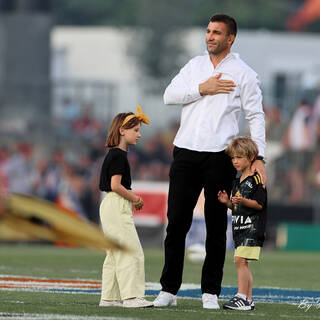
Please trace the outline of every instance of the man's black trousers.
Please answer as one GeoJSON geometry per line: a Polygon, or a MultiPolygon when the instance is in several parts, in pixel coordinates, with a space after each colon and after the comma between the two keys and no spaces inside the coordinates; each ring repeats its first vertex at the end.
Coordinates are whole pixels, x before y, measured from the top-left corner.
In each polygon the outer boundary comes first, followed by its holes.
{"type": "Polygon", "coordinates": [[[160,281],[162,286],[162,290],[176,295],[181,285],[185,251],[185,238],[191,226],[193,215],[193,211],[201,191],[204,187],[205,203],[206,243],[206,256],[202,270],[201,285],[202,293],[220,294],[226,247],[227,209],[225,205],[219,202],[217,198],[218,191],[223,190],[230,194],[233,179],[235,178],[236,172],[232,165],[230,157],[223,152],[199,152],[181,148],[175,147],[173,153],[174,159],[170,171],[170,180],[168,200],[168,220],[167,233],[165,241],[165,263],[160,281]]]}

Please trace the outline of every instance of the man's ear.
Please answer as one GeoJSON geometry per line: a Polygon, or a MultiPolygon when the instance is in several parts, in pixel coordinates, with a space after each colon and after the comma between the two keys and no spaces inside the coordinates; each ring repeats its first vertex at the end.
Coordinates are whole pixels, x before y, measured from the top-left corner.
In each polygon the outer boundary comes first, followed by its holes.
{"type": "Polygon", "coordinates": [[[230,46],[230,48],[233,43],[235,39],[235,35],[231,34],[230,34],[228,38],[228,42],[230,46]]]}

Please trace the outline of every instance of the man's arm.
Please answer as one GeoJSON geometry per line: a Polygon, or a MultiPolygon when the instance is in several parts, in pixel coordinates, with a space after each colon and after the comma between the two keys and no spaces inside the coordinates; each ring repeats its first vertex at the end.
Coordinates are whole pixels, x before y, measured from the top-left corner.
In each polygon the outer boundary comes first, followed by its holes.
{"type": "Polygon", "coordinates": [[[212,95],[222,93],[230,93],[235,85],[233,81],[229,80],[220,80],[221,74],[211,77],[203,83],[195,84],[192,78],[192,73],[191,62],[190,62],[181,69],[178,75],[174,78],[166,89],[164,95],[164,104],[187,104],[199,100],[202,96],[207,95],[212,95]]]}
{"type": "Polygon", "coordinates": [[[256,74],[252,72],[245,75],[244,79],[241,84],[240,92],[242,109],[244,110],[246,119],[248,121],[250,130],[251,137],[256,143],[258,147],[259,151],[259,156],[264,157],[264,150],[266,145],[265,138],[265,117],[262,105],[262,94],[259,85],[260,84],[256,74]]]}
{"type": "MultiPolygon", "coordinates": [[[[242,108],[244,110],[246,119],[248,120],[250,131],[251,137],[256,143],[258,147],[259,151],[259,156],[264,157],[264,150],[266,145],[265,138],[265,118],[263,109],[262,104],[262,96],[257,75],[252,72],[246,74],[242,83],[240,92],[242,108]]],[[[267,178],[264,163],[260,160],[256,160],[253,164],[251,168],[253,172],[257,170],[262,180],[262,184],[265,186],[267,178]]]]}
{"type": "Polygon", "coordinates": [[[197,100],[201,98],[201,96],[199,92],[198,85],[192,85],[192,61],[189,61],[172,80],[168,87],[166,89],[163,96],[165,104],[186,104],[197,100]]]}

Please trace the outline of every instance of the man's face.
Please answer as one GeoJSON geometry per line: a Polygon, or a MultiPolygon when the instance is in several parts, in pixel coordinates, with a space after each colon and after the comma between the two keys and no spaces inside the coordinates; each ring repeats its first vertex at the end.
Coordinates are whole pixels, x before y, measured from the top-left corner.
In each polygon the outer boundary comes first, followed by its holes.
{"type": "Polygon", "coordinates": [[[234,40],[234,35],[228,34],[228,29],[226,24],[222,22],[210,22],[208,25],[206,33],[206,39],[207,49],[210,55],[211,54],[217,55],[228,51],[229,51],[232,44],[234,40]]]}

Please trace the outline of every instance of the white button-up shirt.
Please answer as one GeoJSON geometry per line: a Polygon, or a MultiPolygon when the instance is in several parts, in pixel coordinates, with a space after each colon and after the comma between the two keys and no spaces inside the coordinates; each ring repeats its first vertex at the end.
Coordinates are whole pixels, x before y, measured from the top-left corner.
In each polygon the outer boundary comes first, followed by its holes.
{"type": "Polygon", "coordinates": [[[251,137],[257,144],[259,151],[259,155],[264,156],[265,142],[265,125],[264,114],[262,106],[262,97],[257,74],[246,64],[241,60],[238,54],[230,53],[214,68],[208,53],[202,56],[198,56],[192,59],[184,66],[166,89],[164,95],[164,104],[182,104],[181,124],[173,143],[178,147],[196,151],[218,152],[226,149],[231,140],[239,134],[239,126],[238,124],[241,112],[244,111],[246,119],[249,124],[251,137]],[[228,94],[223,94],[207,95],[201,96],[199,92],[199,84],[204,82],[209,78],[220,73],[222,74],[221,79],[233,80],[236,86],[233,91],[228,94]]]}

